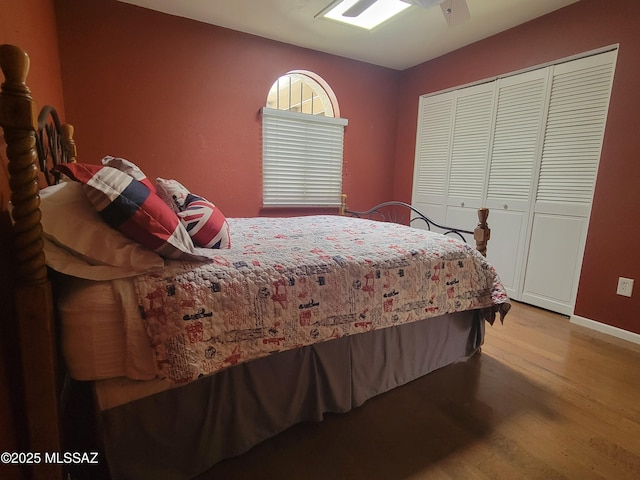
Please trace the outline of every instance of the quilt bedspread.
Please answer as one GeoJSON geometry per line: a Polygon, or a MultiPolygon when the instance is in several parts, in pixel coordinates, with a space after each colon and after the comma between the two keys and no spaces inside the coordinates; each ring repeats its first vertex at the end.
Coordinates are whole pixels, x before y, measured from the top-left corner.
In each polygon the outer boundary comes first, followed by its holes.
{"type": "Polygon", "coordinates": [[[309,344],[458,311],[482,309],[491,324],[497,312],[505,313],[509,307],[507,295],[493,267],[473,248],[456,239],[402,225],[329,215],[288,218],[228,219],[231,232],[232,249],[208,251],[210,262],[198,263],[171,261],[166,269],[134,278],[141,313],[155,353],[160,376],[177,383],[185,383],[237,363],[309,344]]]}

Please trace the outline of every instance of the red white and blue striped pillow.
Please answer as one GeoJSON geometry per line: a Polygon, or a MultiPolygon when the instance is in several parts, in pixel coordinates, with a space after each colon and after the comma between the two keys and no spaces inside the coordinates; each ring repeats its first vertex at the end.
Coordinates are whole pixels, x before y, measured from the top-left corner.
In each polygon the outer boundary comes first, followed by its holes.
{"type": "Polygon", "coordinates": [[[107,224],[134,240],[166,258],[190,260],[203,260],[207,258],[195,254],[193,242],[175,213],[148,187],[122,171],[112,167],[75,163],[56,165],[56,170],[83,184],[83,189],[90,202],[107,224]]]}

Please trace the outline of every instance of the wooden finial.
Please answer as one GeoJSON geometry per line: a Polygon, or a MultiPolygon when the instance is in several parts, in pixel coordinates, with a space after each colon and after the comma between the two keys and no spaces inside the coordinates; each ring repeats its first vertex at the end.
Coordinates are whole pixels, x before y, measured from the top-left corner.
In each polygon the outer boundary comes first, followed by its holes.
{"type": "Polygon", "coordinates": [[[476,248],[482,255],[486,256],[487,248],[487,243],[490,238],[490,233],[491,231],[487,223],[487,219],[490,211],[486,208],[482,208],[478,210],[478,216],[479,222],[477,226],[474,231],[474,238],[476,242],[476,248]]]}
{"type": "Polygon", "coordinates": [[[342,195],[341,193],[341,204],[339,208],[339,215],[343,216],[346,215],[347,209],[347,195],[343,193],[342,195]]]}
{"type": "Polygon", "coordinates": [[[77,150],[74,138],[73,139],[74,131],[74,127],[69,124],[63,124],[61,128],[63,133],[65,148],[68,155],[67,160],[70,163],[77,163],[77,150]]]}
{"type": "Polygon", "coordinates": [[[12,84],[25,84],[30,64],[30,60],[26,52],[17,46],[5,44],[6,45],[0,45],[0,66],[5,78],[5,83],[12,84]]]}

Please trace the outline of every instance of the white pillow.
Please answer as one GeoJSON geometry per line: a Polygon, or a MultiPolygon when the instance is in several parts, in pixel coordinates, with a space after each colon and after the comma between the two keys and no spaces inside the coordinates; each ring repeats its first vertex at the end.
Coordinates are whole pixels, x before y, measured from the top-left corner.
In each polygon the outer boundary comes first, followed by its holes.
{"type": "MultiPolygon", "coordinates": [[[[89,202],[79,182],[63,182],[40,191],[43,233],[44,237],[73,255],[90,265],[116,267],[137,274],[164,267],[164,260],[160,255],[132,240],[106,224],[89,202]]],[[[59,254],[46,259],[49,265],[53,268],[64,273],[65,265],[53,265],[48,262],[53,258],[60,258],[59,254]]]]}
{"type": "Polygon", "coordinates": [[[184,210],[186,201],[190,193],[190,191],[179,182],[173,179],[169,179],[157,178],[155,186],[157,195],[177,214],[184,210]]]}

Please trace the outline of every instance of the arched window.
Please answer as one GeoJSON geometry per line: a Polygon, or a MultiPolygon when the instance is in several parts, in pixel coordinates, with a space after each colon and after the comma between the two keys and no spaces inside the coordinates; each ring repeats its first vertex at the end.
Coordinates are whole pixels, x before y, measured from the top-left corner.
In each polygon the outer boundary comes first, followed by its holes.
{"type": "Polygon", "coordinates": [[[320,83],[311,76],[311,72],[291,72],[277,79],[270,89],[267,99],[266,107],[287,111],[291,111],[315,115],[320,115],[330,117],[334,117],[334,110],[330,95],[320,83]]]}
{"type": "Polygon", "coordinates": [[[339,110],[335,96],[326,82],[313,72],[292,71],[278,78],[268,92],[266,106],[262,109],[263,119],[263,207],[290,207],[339,206],[342,187],[342,171],[344,127],[347,123],[347,119],[337,118],[339,110]]]}

